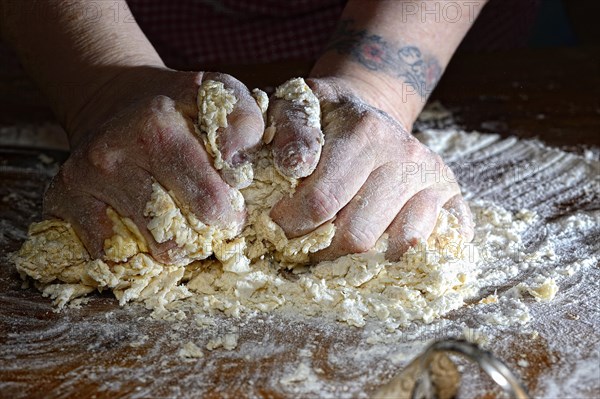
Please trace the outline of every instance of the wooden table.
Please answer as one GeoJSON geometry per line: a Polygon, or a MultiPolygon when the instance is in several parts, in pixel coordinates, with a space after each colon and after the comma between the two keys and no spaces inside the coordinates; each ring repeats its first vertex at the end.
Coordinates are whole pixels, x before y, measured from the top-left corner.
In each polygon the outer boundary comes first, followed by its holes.
{"type": "MultiPolygon", "coordinates": [[[[138,307],[120,308],[110,295],[96,295],[80,309],[68,309],[60,313],[53,312],[50,302],[33,289],[21,290],[21,283],[6,256],[19,247],[27,224],[40,218],[41,197],[51,168],[39,167],[38,150],[10,151],[4,149],[1,166],[2,181],[0,199],[17,192],[20,200],[15,203],[0,202],[1,241],[0,248],[0,397],[168,397],[200,392],[206,397],[284,396],[270,377],[303,357],[302,349],[313,354],[313,366],[321,370],[320,379],[330,382],[330,389],[318,385],[308,396],[319,396],[322,388],[329,396],[347,396],[353,392],[371,393],[398,371],[388,363],[374,363],[370,372],[373,378],[366,378],[333,356],[342,344],[350,350],[361,343],[362,332],[353,328],[278,316],[261,316],[241,322],[216,315],[217,325],[201,332],[191,327],[194,321],[178,323],[174,327],[165,322],[149,319],[148,312],[138,307]],[[225,351],[205,352],[207,358],[197,362],[184,363],[177,355],[182,342],[238,329],[241,342],[257,347],[252,357],[242,358],[225,351]],[[214,371],[210,377],[193,378],[207,367],[214,371]]],[[[577,150],[582,144],[600,146],[600,48],[510,52],[505,54],[467,55],[455,57],[433,97],[451,109],[467,129],[486,130],[525,137],[538,137],[547,142],[577,150]]],[[[6,72],[0,78],[0,127],[22,123],[42,123],[52,119],[51,113],[25,77],[6,72]]],[[[505,338],[510,342],[510,352],[499,354],[512,366],[523,352],[531,365],[521,377],[534,394],[540,385],[540,377],[558,363],[557,355],[547,348],[546,336],[532,343],[516,331],[505,338]]],[[[267,65],[268,73],[259,72],[257,67],[222,69],[234,73],[251,86],[272,86],[292,75],[301,75],[307,65],[267,65]]],[[[573,324],[589,337],[598,338],[598,325],[573,324]]],[[[467,396],[496,397],[488,384],[467,396]]],[[[589,386],[587,397],[600,396],[599,381],[589,386]]],[[[600,204],[574,201],[574,205],[596,210],[600,204]]],[[[67,153],[44,150],[59,162],[67,153]]],[[[429,338],[440,338],[434,330],[429,338]]]]}

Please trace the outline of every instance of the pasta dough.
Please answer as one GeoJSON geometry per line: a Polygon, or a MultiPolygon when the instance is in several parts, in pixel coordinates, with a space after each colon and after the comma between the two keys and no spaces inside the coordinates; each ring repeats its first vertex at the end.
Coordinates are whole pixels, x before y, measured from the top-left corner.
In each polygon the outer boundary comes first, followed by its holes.
{"type": "MultiPolygon", "coordinates": [[[[394,325],[417,319],[430,321],[462,305],[466,297],[475,293],[471,283],[475,275],[476,252],[474,247],[463,242],[456,217],[443,209],[432,237],[407,252],[400,262],[388,262],[384,255],[387,245],[385,235],[368,253],[349,255],[308,268],[309,254],[330,246],[336,227],[329,221],[305,236],[288,240],[281,228],[270,219],[269,211],[284,195],[292,195],[298,180],[285,177],[275,168],[269,147],[265,147],[259,153],[254,168],[248,164],[235,171],[235,180],[240,187],[231,200],[235,207],[246,203],[248,217],[241,234],[236,237],[234,228],[219,229],[205,224],[179,204],[173,194],[156,182],[152,186],[152,193],[144,213],[151,218],[148,227],[157,242],[174,241],[183,255],[176,264],[162,264],[148,255],[148,245],[131,220],[122,217],[109,208],[108,213],[113,223],[114,236],[104,242],[104,259],[91,259],[69,224],[59,220],[48,220],[30,225],[28,240],[13,258],[19,272],[36,280],[44,293],[53,297],[60,308],[75,297],[99,290],[111,289],[122,305],[130,301],[141,302],[160,315],[167,309],[174,309],[186,298],[198,312],[210,312],[217,309],[234,316],[250,311],[269,311],[289,306],[306,315],[333,313],[338,320],[357,326],[364,325],[368,317],[375,317],[394,325]],[[291,278],[284,277],[284,270],[292,270],[291,278]]],[[[218,130],[227,126],[227,117],[238,99],[219,82],[204,81],[198,91],[199,125],[196,131],[204,141],[206,149],[214,157],[216,169],[227,168],[218,147],[218,130]]],[[[303,105],[308,126],[320,128],[320,112],[318,100],[303,80],[298,78],[287,82],[276,90],[276,96],[303,105]]],[[[253,93],[264,115],[268,97],[256,89],[253,93]]]]}

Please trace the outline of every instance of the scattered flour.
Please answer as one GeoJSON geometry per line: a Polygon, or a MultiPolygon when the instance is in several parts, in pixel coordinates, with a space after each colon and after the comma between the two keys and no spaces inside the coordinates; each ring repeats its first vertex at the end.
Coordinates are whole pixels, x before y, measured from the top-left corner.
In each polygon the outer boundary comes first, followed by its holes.
{"type": "Polygon", "coordinates": [[[208,341],[206,348],[211,351],[221,347],[226,350],[230,351],[236,348],[238,343],[238,339],[239,337],[237,333],[227,333],[222,336],[218,336],[208,341]]]}
{"type": "Polygon", "coordinates": [[[202,358],[204,357],[204,354],[200,348],[196,344],[191,341],[187,341],[181,348],[178,353],[178,356],[185,359],[190,360],[202,358]]]}
{"type": "MultiPolygon", "coordinates": [[[[353,326],[363,327],[369,318],[378,319],[391,331],[412,321],[430,322],[459,308],[482,290],[518,276],[524,267],[535,268],[555,256],[552,241],[534,251],[524,251],[523,235],[538,219],[536,213],[523,208],[513,213],[488,200],[471,200],[471,207],[477,224],[474,243],[465,243],[459,232],[458,219],[451,213],[443,210],[432,236],[407,252],[399,262],[388,262],[384,256],[388,240],[383,236],[371,251],[343,257],[307,268],[309,254],[329,246],[335,232],[334,224],[328,222],[306,236],[287,239],[281,228],[270,219],[269,212],[273,205],[284,196],[292,194],[298,181],[283,177],[274,166],[269,149],[262,149],[258,156],[251,185],[241,189],[233,203],[245,201],[249,215],[241,235],[235,237],[235,228],[217,229],[204,224],[178,204],[176,198],[156,182],[145,212],[151,219],[148,227],[158,242],[175,240],[180,261],[172,265],[160,264],[147,254],[147,245],[131,221],[108,209],[116,235],[105,243],[106,259],[92,261],[70,226],[65,222],[54,220],[31,224],[27,241],[13,258],[19,272],[36,280],[40,289],[61,307],[71,300],[96,290],[111,289],[122,304],[138,300],[161,316],[166,309],[184,315],[181,309],[191,309],[198,314],[209,314],[217,310],[234,317],[247,313],[287,310],[310,316],[328,315],[353,326]],[[522,263],[492,267],[508,257],[518,258],[522,263]]],[[[199,91],[200,126],[208,151],[214,156],[217,167],[224,167],[218,148],[218,129],[227,126],[227,117],[237,101],[233,93],[218,82],[205,81],[199,91]]],[[[491,309],[484,317],[487,322],[499,325],[527,324],[531,317],[521,295],[522,287],[516,287],[482,302],[491,309]]],[[[455,132],[430,134],[426,131],[420,138],[432,148],[449,152],[458,158],[498,140],[496,136],[455,132]]],[[[305,107],[308,126],[319,127],[319,112],[313,95],[302,79],[293,79],[277,89],[275,96],[296,102],[305,107]]],[[[580,264],[571,264],[559,269],[543,283],[535,282],[526,290],[538,300],[551,300],[559,289],[555,279],[578,268],[580,264]]],[[[562,221],[576,228],[582,223],[597,223],[598,215],[593,213],[588,221],[583,217],[562,221]]],[[[255,91],[255,97],[264,112],[266,96],[255,91]]],[[[226,346],[217,339],[210,346],[226,346]]]]}
{"type": "Polygon", "coordinates": [[[313,371],[311,367],[305,363],[300,363],[297,368],[290,373],[284,376],[280,380],[280,382],[285,385],[299,382],[303,382],[312,377],[313,371]]]}
{"type": "MultiPolygon", "coordinates": [[[[104,312],[92,309],[81,319],[77,310],[49,316],[49,327],[40,327],[41,320],[22,317],[22,309],[39,310],[38,302],[20,294],[18,290],[8,293],[6,324],[10,327],[2,348],[6,360],[0,367],[7,376],[17,369],[29,371],[36,379],[40,370],[64,370],[64,364],[46,353],[66,349],[79,354],[82,340],[94,342],[97,348],[92,350],[95,361],[69,372],[59,386],[63,392],[76,392],[83,381],[96,384],[107,394],[120,392],[121,383],[136,386],[136,395],[143,398],[161,392],[168,396],[194,397],[216,395],[214,389],[225,389],[220,372],[236,365],[236,376],[249,396],[260,396],[266,392],[276,392],[282,396],[354,398],[372,398],[372,388],[401,369],[431,342],[448,337],[464,337],[483,346],[507,362],[509,367],[525,377],[533,397],[592,397],[598,388],[597,325],[598,264],[600,227],[598,160],[579,157],[530,140],[520,140],[438,126],[417,136],[441,155],[456,170],[477,222],[474,244],[478,254],[472,286],[480,293],[458,309],[425,325],[419,318],[394,330],[369,314],[364,328],[358,329],[330,321],[330,317],[306,318],[301,307],[288,304],[269,314],[251,312],[259,307],[240,300],[245,317],[236,319],[225,316],[209,303],[197,306],[202,297],[188,290],[193,297],[169,303],[173,321],[153,320],[132,305],[104,312]],[[190,373],[190,366],[177,355],[186,342],[205,343],[239,327],[244,341],[232,351],[213,356],[190,373]],[[137,352],[123,354],[123,360],[138,366],[125,368],[115,363],[111,353],[104,348],[130,342],[145,347],[144,362],[140,366],[137,352]],[[560,289],[551,302],[538,301],[528,290],[537,288],[551,278],[560,289]],[[535,161],[535,174],[528,180],[521,168],[521,160],[535,161]],[[547,353],[550,366],[538,376],[530,374],[538,370],[547,353]],[[141,340],[139,334],[155,337],[156,330],[165,332],[163,339],[141,340]],[[302,355],[304,345],[312,350],[302,355]],[[12,360],[27,358],[25,363],[12,360]]],[[[199,272],[224,264],[214,258],[184,266],[184,286],[199,272]]],[[[490,388],[476,375],[462,374],[465,392],[487,392],[490,388]]],[[[285,283],[309,276],[308,271],[297,267],[291,271],[266,269],[267,274],[280,276],[285,283]]],[[[34,379],[4,384],[6,391],[35,394],[34,379]]],[[[5,233],[15,232],[13,242],[23,240],[19,224],[2,220],[5,233]]],[[[56,278],[52,283],[58,291],[73,289],[56,278]]],[[[18,210],[23,201],[8,198],[6,204],[18,210]]],[[[214,282],[218,284],[222,275],[236,273],[219,271],[214,282]]],[[[94,298],[93,303],[101,303],[106,299],[94,298]]],[[[29,213],[38,212],[32,204],[29,213]]]]}

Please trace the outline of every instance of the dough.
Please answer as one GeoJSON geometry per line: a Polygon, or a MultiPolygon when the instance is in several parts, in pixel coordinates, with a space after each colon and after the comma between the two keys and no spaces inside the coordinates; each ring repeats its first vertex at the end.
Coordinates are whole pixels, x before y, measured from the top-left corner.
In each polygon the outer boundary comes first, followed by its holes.
{"type": "Polygon", "coordinates": [[[218,348],[222,347],[226,350],[230,351],[236,348],[238,344],[238,340],[239,336],[235,333],[227,333],[222,336],[218,336],[212,339],[207,343],[206,348],[211,351],[218,348]]]}
{"type": "MultiPolygon", "coordinates": [[[[132,301],[141,302],[160,315],[167,309],[176,309],[184,298],[199,313],[220,310],[232,316],[251,311],[268,311],[287,308],[306,315],[332,314],[339,320],[355,326],[363,326],[368,317],[380,318],[393,327],[411,320],[419,319],[428,322],[462,305],[465,299],[476,292],[472,284],[475,274],[476,253],[473,246],[463,242],[456,217],[443,209],[432,237],[409,251],[399,263],[385,260],[387,237],[382,237],[374,248],[367,253],[350,255],[306,269],[309,254],[329,246],[335,233],[335,226],[330,221],[304,237],[288,239],[280,227],[269,218],[269,211],[284,195],[292,195],[299,181],[283,177],[274,166],[269,147],[260,150],[254,169],[250,164],[231,172],[239,186],[244,186],[245,179],[251,179],[251,184],[235,192],[231,200],[234,206],[242,206],[244,200],[248,211],[247,223],[238,237],[234,227],[220,229],[204,224],[177,201],[173,194],[156,182],[152,186],[153,191],[144,212],[151,218],[148,227],[157,242],[175,241],[180,257],[176,264],[167,265],[156,261],[148,253],[148,245],[131,220],[121,217],[109,208],[107,212],[113,223],[114,236],[104,243],[105,255],[103,259],[92,260],[69,224],[58,219],[31,224],[27,240],[13,258],[19,272],[38,281],[40,289],[54,298],[59,308],[74,298],[96,290],[111,289],[122,304],[132,301]],[[290,269],[292,278],[283,277],[282,272],[290,269]]],[[[198,97],[199,125],[197,132],[215,161],[217,169],[228,168],[220,156],[218,130],[227,126],[227,115],[232,111],[238,99],[219,82],[205,81],[200,88],[198,97]]],[[[305,110],[307,125],[320,129],[320,111],[318,101],[302,78],[296,78],[277,88],[276,96],[296,103],[305,110]]],[[[268,100],[265,93],[254,90],[254,96],[264,115],[268,100]]]]}
{"type": "MultiPolygon", "coordinates": [[[[237,100],[232,90],[224,88],[224,83],[210,80],[206,80],[200,85],[197,101],[199,112],[199,125],[200,131],[196,130],[204,140],[206,150],[214,159],[214,165],[217,170],[222,170],[224,178],[234,187],[240,188],[248,186],[252,181],[252,164],[246,163],[236,168],[232,167],[223,160],[221,152],[218,146],[218,130],[224,128],[228,127],[227,117],[233,110],[237,100]]],[[[258,94],[257,101],[263,101],[262,96],[258,94]]]]}
{"type": "Polygon", "coordinates": [[[178,352],[178,356],[187,360],[192,360],[201,358],[205,357],[202,351],[197,345],[190,341],[189,341],[183,345],[178,352]]]}
{"type": "Polygon", "coordinates": [[[547,302],[553,300],[556,295],[558,291],[558,286],[553,278],[547,278],[541,281],[539,285],[535,287],[528,287],[528,292],[538,301],[547,302]]]}

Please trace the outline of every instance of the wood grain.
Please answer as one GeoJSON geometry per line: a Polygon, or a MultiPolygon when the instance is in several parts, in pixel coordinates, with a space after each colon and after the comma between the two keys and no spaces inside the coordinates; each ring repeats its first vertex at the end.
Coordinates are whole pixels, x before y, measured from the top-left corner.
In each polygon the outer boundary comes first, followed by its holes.
{"type": "MultiPolygon", "coordinates": [[[[364,344],[363,333],[358,329],[317,320],[275,316],[260,316],[240,322],[217,315],[217,327],[199,331],[191,319],[177,324],[178,330],[168,323],[151,319],[141,307],[120,308],[109,294],[97,294],[82,308],[55,313],[49,301],[32,288],[21,290],[21,282],[6,256],[22,243],[27,224],[40,218],[42,193],[51,176],[51,168],[40,166],[38,150],[11,150],[4,148],[0,160],[0,199],[16,194],[18,201],[0,201],[0,219],[3,237],[0,248],[0,398],[91,397],[258,397],[277,398],[296,395],[281,384],[281,375],[288,375],[302,357],[302,348],[311,352],[311,366],[323,383],[301,396],[316,397],[321,396],[346,397],[367,396],[393,377],[410,358],[394,364],[385,353],[379,353],[356,364],[347,363],[338,353],[351,352],[364,344]],[[196,362],[184,362],[177,354],[182,342],[200,342],[231,329],[238,329],[244,353],[254,353],[247,358],[234,351],[205,351],[205,358],[196,362]]],[[[434,96],[452,109],[467,128],[540,138],[549,143],[576,148],[581,144],[598,145],[600,134],[600,58],[598,49],[560,49],[544,51],[462,56],[454,60],[434,96]]],[[[572,365],[550,348],[548,342],[564,334],[563,327],[581,334],[579,343],[593,347],[600,341],[596,325],[590,323],[597,315],[597,309],[583,309],[575,300],[570,304],[562,303],[554,316],[556,328],[541,330],[541,338],[533,340],[530,335],[516,330],[508,332],[501,342],[492,343],[492,347],[510,348],[498,355],[514,368],[523,358],[532,365],[520,374],[531,393],[541,393],[543,378],[554,378],[572,365]],[[582,315],[580,321],[568,318],[569,306],[574,306],[582,315]]],[[[0,76],[0,125],[45,121],[52,117],[40,96],[23,77],[0,76]]],[[[573,190],[566,193],[548,193],[539,209],[551,209],[545,218],[580,209],[598,209],[598,197],[573,190]]],[[[253,86],[274,86],[288,76],[289,70],[273,64],[265,68],[225,68],[253,86]]],[[[494,397],[498,394],[491,383],[473,385],[480,374],[466,370],[469,375],[460,397],[494,397]]],[[[542,191],[552,175],[540,174],[539,186],[526,184],[510,193],[494,193],[494,197],[510,203],[513,195],[525,195],[532,188],[542,191]]],[[[478,166],[492,182],[502,168],[484,168],[485,159],[478,166]]],[[[586,397],[600,396],[598,385],[590,385],[586,397]]],[[[513,165],[527,159],[528,152],[516,152],[513,165]]],[[[59,161],[66,157],[67,153],[43,151],[59,161]]],[[[295,63],[293,76],[301,74],[307,67],[295,63]]],[[[416,340],[440,338],[438,330],[416,340]]]]}

